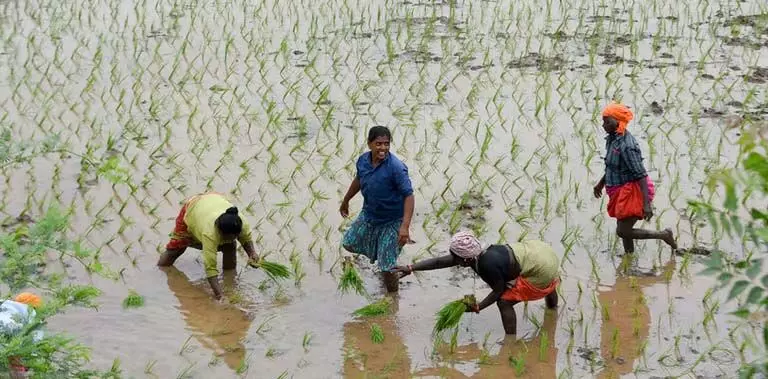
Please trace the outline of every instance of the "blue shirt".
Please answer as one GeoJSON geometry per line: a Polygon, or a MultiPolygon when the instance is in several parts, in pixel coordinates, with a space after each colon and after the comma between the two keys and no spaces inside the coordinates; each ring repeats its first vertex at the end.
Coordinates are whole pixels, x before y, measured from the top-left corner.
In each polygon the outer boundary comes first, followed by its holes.
{"type": "Polygon", "coordinates": [[[363,213],[366,221],[372,224],[382,224],[399,220],[403,218],[405,198],[413,194],[412,185],[408,173],[408,167],[392,153],[388,153],[384,160],[374,167],[371,159],[372,155],[370,151],[361,155],[356,162],[357,176],[360,182],[362,195],[364,199],[363,208],[363,213]]]}
{"type": "Polygon", "coordinates": [[[643,157],[638,143],[628,130],[623,135],[609,134],[606,138],[606,151],[605,162],[606,166],[605,181],[605,186],[613,186],[622,185],[626,183],[636,181],[645,177],[647,173],[643,165],[643,157]]]}

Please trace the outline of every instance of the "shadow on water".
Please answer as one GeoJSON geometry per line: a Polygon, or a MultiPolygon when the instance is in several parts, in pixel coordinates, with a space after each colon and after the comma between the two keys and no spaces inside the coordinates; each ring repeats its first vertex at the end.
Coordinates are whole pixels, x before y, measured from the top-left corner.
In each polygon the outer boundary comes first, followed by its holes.
{"type": "Polygon", "coordinates": [[[396,321],[396,315],[399,304],[399,299],[397,295],[388,295],[393,301],[393,312],[387,315],[356,320],[345,323],[343,328],[344,334],[344,378],[365,378],[369,379],[378,378],[410,378],[411,361],[407,349],[401,336],[396,321]],[[379,325],[385,338],[382,343],[373,343],[371,335],[371,327],[374,323],[379,325]]]}
{"type": "Polygon", "coordinates": [[[470,378],[553,378],[557,376],[556,370],[558,349],[555,345],[554,339],[557,325],[557,311],[546,310],[544,316],[544,320],[536,337],[529,340],[518,339],[514,336],[506,336],[499,351],[496,355],[491,357],[487,349],[491,347],[487,345],[485,350],[481,344],[474,343],[457,347],[452,354],[449,346],[443,343],[438,349],[439,359],[444,363],[442,367],[429,368],[415,372],[414,377],[470,378]],[[454,367],[458,365],[468,366],[477,363],[477,371],[469,377],[454,367]]]}
{"type": "Polygon", "coordinates": [[[609,291],[600,292],[597,297],[602,308],[603,320],[601,330],[601,353],[605,366],[599,374],[599,378],[618,378],[634,371],[634,360],[644,355],[644,350],[649,334],[651,315],[643,293],[643,289],[661,283],[669,283],[675,270],[676,262],[673,255],[671,260],[664,265],[659,276],[652,273],[630,272],[627,268],[630,263],[631,258],[623,258],[622,265],[624,274],[617,277],[615,284],[609,291]]]}
{"type": "MultiPolygon", "coordinates": [[[[199,287],[208,283],[198,284],[191,282],[187,276],[176,268],[172,266],[165,269],[167,276],[167,282],[170,289],[179,301],[178,308],[194,338],[205,347],[213,351],[217,358],[221,359],[233,370],[238,370],[244,361],[246,349],[242,341],[250,327],[251,321],[246,312],[231,304],[222,305],[217,303],[206,290],[199,287]]],[[[234,288],[235,272],[225,272],[223,276],[223,288],[225,292],[234,288]]]]}

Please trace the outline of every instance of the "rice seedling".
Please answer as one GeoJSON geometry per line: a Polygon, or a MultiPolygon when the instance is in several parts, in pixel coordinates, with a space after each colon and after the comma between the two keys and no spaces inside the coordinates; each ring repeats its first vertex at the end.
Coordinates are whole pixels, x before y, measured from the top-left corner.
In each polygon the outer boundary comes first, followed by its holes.
{"type": "Polygon", "coordinates": [[[542,331],[540,336],[539,345],[539,361],[545,361],[549,346],[550,345],[548,333],[546,331],[542,331]]]}
{"type": "Polygon", "coordinates": [[[522,351],[515,356],[511,355],[508,358],[509,365],[513,368],[515,375],[519,377],[526,373],[526,367],[525,358],[522,351]]]}
{"type": "Polygon", "coordinates": [[[374,317],[389,314],[393,311],[393,304],[391,298],[385,296],[384,298],[354,311],[352,314],[361,317],[374,317]]]}
{"type": "Polygon", "coordinates": [[[285,279],[290,278],[291,272],[288,267],[282,264],[276,262],[268,261],[262,258],[257,261],[249,260],[248,265],[254,268],[262,269],[269,278],[278,283],[278,279],[285,279]]]}
{"type": "Polygon", "coordinates": [[[308,352],[309,348],[310,344],[311,346],[313,336],[311,332],[305,332],[305,333],[302,340],[302,347],[304,348],[305,352],[308,352]]]}
{"type": "Polygon", "coordinates": [[[189,352],[191,349],[190,343],[192,338],[192,335],[191,335],[187,337],[187,338],[184,342],[179,350],[178,354],[182,356],[185,352],[189,352]]]}
{"type": "Polygon", "coordinates": [[[344,257],[342,264],[342,274],[339,280],[338,289],[340,293],[345,294],[353,291],[359,295],[368,297],[366,289],[365,291],[364,283],[358,272],[355,268],[353,263],[350,257],[344,257]]]}
{"type": "Polygon", "coordinates": [[[184,379],[191,378],[192,376],[192,372],[193,368],[196,364],[196,362],[193,362],[189,364],[177,374],[177,379],[184,379]]]}
{"type": "Polygon", "coordinates": [[[277,317],[277,315],[273,315],[269,317],[268,317],[258,325],[259,326],[255,329],[255,333],[259,334],[263,334],[265,332],[269,330],[268,323],[277,317]]]}
{"type": "Polygon", "coordinates": [[[444,305],[436,314],[436,320],[433,329],[433,336],[436,337],[441,335],[443,331],[457,327],[460,321],[467,309],[467,307],[476,304],[476,300],[474,295],[465,295],[463,299],[450,302],[444,305]]]}
{"type": "Polygon", "coordinates": [[[370,327],[370,333],[371,341],[376,344],[379,344],[384,342],[384,335],[383,331],[379,325],[375,323],[373,323],[370,327]]]}
{"type": "Polygon", "coordinates": [[[145,368],[144,373],[148,375],[152,375],[154,368],[157,363],[157,361],[155,360],[150,360],[145,366],[145,368]]]}
{"type": "Polygon", "coordinates": [[[128,296],[123,300],[123,308],[136,308],[144,306],[144,298],[135,291],[130,289],[128,296]]]}

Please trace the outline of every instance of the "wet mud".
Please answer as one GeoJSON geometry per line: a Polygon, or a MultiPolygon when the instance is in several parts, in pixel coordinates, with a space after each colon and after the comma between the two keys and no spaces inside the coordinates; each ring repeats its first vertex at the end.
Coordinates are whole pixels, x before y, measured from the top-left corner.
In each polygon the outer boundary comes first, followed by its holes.
{"type": "MultiPolygon", "coordinates": [[[[27,0],[0,4],[0,126],[9,128],[13,141],[33,141],[59,132],[69,151],[8,164],[1,150],[0,219],[7,232],[39,219],[48,204],[59,203],[72,209],[70,233],[122,275],[117,282],[74,271],[68,280],[93,283],[103,290],[98,311],[77,308],[50,319],[49,330],[65,332],[92,348],[92,366],[108,369],[117,357],[127,377],[246,378],[507,378],[719,377],[736,371],[739,347],[727,336],[735,305],[708,291],[713,280],[695,275],[714,248],[741,260],[753,247],[714,233],[703,219],[689,219],[687,199],[722,200],[705,187],[709,171],[734,164],[740,154],[735,142],[744,123],[760,124],[768,136],[768,105],[763,88],[768,78],[768,30],[762,2],[750,0],[716,6],[661,0],[645,0],[623,7],[582,2],[428,1],[233,2],[177,3],[159,0],[135,7],[128,2],[27,0]],[[393,131],[392,151],[407,163],[417,200],[410,238],[398,262],[403,264],[446,253],[451,230],[474,229],[486,244],[539,238],[552,244],[561,259],[560,307],[549,312],[540,301],[517,305],[519,336],[505,336],[496,308],[463,317],[457,333],[436,344],[430,334],[439,307],[468,293],[483,298],[490,289],[466,267],[417,273],[401,280],[394,313],[372,318],[356,318],[351,312],[385,295],[375,265],[362,256],[354,258],[370,298],[337,292],[340,263],[348,255],[339,244],[350,221],[339,216],[339,203],[354,175],[354,162],[366,149],[366,132],[373,125],[386,125],[393,131]],[[228,194],[252,225],[257,251],[291,268],[299,277],[275,284],[262,272],[242,266],[221,276],[228,302],[212,301],[198,250],[190,249],[167,271],[155,267],[183,198],[210,189],[228,194]],[[600,108],[613,99],[630,104],[636,115],[629,127],[640,143],[645,165],[657,183],[656,216],[638,227],[675,230],[681,249],[673,254],[659,241],[638,241],[635,256],[623,262],[614,221],[605,214],[606,198],[594,199],[591,188],[604,171],[600,108]],[[110,159],[121,168],[110,181],[85,161],[110,159]],[[122,308],[130,289],[145,298],[142,307],[122,308]]],[[[353,214],[363,205],[359,194],[349,205],[353,214]]]]}

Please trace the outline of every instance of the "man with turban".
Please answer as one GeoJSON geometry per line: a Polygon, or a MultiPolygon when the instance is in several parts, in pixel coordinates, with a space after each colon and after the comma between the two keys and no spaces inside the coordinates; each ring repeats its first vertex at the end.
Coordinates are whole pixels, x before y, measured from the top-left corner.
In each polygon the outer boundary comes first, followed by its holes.
{"type": "Polygon", "coordinates": [[[556,308],[558,303],[557,287],[559,283],[559,259],[550,245],[542,241],[530,240],[504,245],[493,245],[483,248],[480,242],[470,231],[460,231],[451,237],[448,255],[417,262],[407,266],[398,266],[392,271],[399,273],[401,278],[415,271],[421,271],[439,269],[455,266],[471,267],[492,290],[479,304],[467,307],[467,311],[477,313],[494,303],[498,306],[506,334],[516,334],[516,314],[513,306],[519,302],[540,300],[544,297],[547,308],[556,308]]]}
{"type": "Polygon", "coordinates": [[[621,104],[612,103],[605,107],[602,113],[603,119],[603,128],[607,134],[606,140],[605,173],[599,182],[594,186],[594,197],[600,198],[604,187],[609,197],[607,209],[609,216],[617,219],[617,235],[622,239],[625,252],[629,254],[634,253],[634,245],[633,240],[655,239],[662,240],[674,249],[677,247],[672,230],[668,228],[662,231],[656,231],[634,228],[635,223],[641,219],[650,220],[653,215],[651,204],[654,197],[654,186],[644,167],[642,154],[639,145],[630,132],[626,130],[628,124],[633,118],[633,113],[629,108],[621,104]]]}

